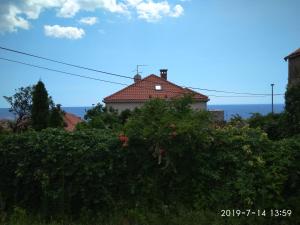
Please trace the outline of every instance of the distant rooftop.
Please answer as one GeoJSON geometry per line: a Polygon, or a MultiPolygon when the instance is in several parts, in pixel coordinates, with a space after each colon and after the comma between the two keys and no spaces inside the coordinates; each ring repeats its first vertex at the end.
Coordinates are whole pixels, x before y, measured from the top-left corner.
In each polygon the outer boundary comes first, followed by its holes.
{"type": "Polygon", "coordinates": [[[300,56],[300,48],[298,48],[298,49],[290,54],[284,58],[285,61],[291,58],[296,58],[294,57],[300,56]]]}

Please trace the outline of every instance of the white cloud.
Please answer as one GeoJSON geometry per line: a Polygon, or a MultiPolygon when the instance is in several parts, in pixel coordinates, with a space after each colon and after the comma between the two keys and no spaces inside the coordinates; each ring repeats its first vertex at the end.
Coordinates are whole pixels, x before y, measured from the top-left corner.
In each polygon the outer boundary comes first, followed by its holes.
{"type": "Polygon", "coordinates": [[[7,5],[6,8],[1,8],[0,11],[0,31],[1,33],[8,32],[16,32],[18,28],[25,29],[29,29],[30,26],[27,20],[26,20],[22,17],[17,15],[20,13],[20,10],[16,7],[13,5],[7,5]],[[5,10],[6,10],[6,13],[5,14],[1,13],[5,10]]]}
{"type": "Polygon", "coordinates": [[[136,7],[138,15],[139,18],[144,19],[149,22],[154,22],[162,18],[162,16],[168,14],[170,10],[170,7],[167,1],[156,3],[152,1],[147,1],[149,2],[143,2],[137,5],[136,7]]]}
{"type": "Polygon", "coordinates": [[[0,33],[11,32],[15,32],[19,29],[30,29],[30,20],[39,19],[40,13],[48,9],[57,9],[57,16],[67,18],[71,18],[75,16],[79,11],[93,11],[97,9],[100,9],[114,13],[128,14],[127,6],[123,3],[120,3],[116,0],[0,0],[0,33]]]}
{"type": "Polygon", "coordinates": [[[128,5],[132,6],[136,6],[144,1],[142,0],[128,0],[126,1],[128,5]]]}
{"type": "Polygon", "coordinates": [[[56,38],[76,39],[80,39],[81,38],[85,35],[85,31],[83,29],[75,27],[65,27],[58,25],[49,26],[51,25],[45,25],[44,28],[45,35],[48,36],[56,38]]]}
{"type": "Polygon", "coordinates": [[[141,2],[136,4],[135,6],[137,11],[138,17],[145,20],[149,22],[155,22],[161,19],[163,16],[178,17],[182,15],[184,10],[182,6],[181,5],[177,5],[172,8],[171,7],[167,1],[158,2],[154,2],[151,0],[146,1],[148,2],[141,2]]]}
{"type": "Polygon", "coordinates": [[[57,15],[61,17],[70,18],[74,16],[80,9],[80,5],[76,2],[78,1],[71,0],[67,0],[62,6],[59,11],[57,15]]]}
{"type": "Polygon", "coordinates": [[[86,17],[82,18],[78,21],[83,24],[90,25],[90,26],[95,24],[96,22],[97,24],[97,18],[95,17],[86,17]]]}
{"type": "Polygon", "coordinates": [[[172,12],[170,12],[170,16],[173,17],[178,17],[182,15],[183,15],[184,10],[182,6],[180,5],[175,5],[172,12]]]}
{"type": "Polygon", "coordinates": [[[129,16],[136,14],[138,18],[142,19],[148,22],[155,22],[165,17],[178,17],[182,15],[184,10],[181,5],[171,5],[168,0],[159,0],[155,1],[151,0],[0,0],[0,33],[11,32],[15,32],[20,29],[29,29],[31,21],[39,18],[40,14],[44,11],[51,9],[56,10],[56,14],[58,17],[71,18],[81,11],[94,11],[98,9],[110,12],[116,14],[121,14],[129,16]]]}

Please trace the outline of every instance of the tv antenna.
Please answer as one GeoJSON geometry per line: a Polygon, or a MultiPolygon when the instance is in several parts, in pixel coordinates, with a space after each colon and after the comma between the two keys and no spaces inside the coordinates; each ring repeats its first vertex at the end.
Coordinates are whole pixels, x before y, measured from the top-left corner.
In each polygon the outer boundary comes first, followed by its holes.
{"type": "Polygon", "coordinates": [[[144,67],[149,65],[139,64],[141,65],[137,65],[136,68],[136,74],[139,74],[143,72],[139,70],[140,67],[144,67]]]}

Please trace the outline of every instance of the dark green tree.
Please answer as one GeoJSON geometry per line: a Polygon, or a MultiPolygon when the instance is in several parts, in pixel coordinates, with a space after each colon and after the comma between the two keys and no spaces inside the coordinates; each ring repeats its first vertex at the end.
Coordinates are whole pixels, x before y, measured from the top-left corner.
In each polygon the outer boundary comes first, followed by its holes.
{"type": "Polygon", "coordinates": [[[132,111],[128,109],[127,109],[123,111],[119,114],[119,118],[122,124],[125,124],[128,119],[132,116],[132,111]]]}
{"type": "Polygon", "coordinates": [[[45,128],[47,128],[48,124],[49,114],[49,100],[47,91],[43,82],[39,81],[34,87],[34,89],[32,93],[32,108],[31,113],[32,121],[32,125],[35,130],[41,130],[45,128]]]}
{"type": "Polygon", "coordinates": [[[289,135],[293,135],[300,134],[300,85],[293,85],[295,86],[288,87],[288,88],[285,94],[285,100],[286,122],[286,126],[288,134],[289,135]]]}
{"type": "Polygon", "coordinates": [[[9,111],[13,113],[16,117],[16,122],[15,122],[12,130],[17,131],[20,126],[20,124],[24,124],[26,119],[28,124],[29,120],[27,120],[31,117],[32,99],[32,94],[33,88],[32,86],[28,86],[26,87],[22,87],[16,90],[16,92],[13,96],[7,97],[8,96],[3,96],[8,103],[10,104],[10,108],[9,111]]]}
{"type": "Polygon", "coordinates": [[[87,111],[85,116],[84,117],[87,123],[83,123],[79,125],[79,129],[86,128],[109,129],[116,129],[120,127],[121,126],[121,122],[119,117],[118,116],[118,112],[112,108],[108,108],[103,106],[102,104],[98,103],[97,105],[87,111]]]}
{"type": "Polygon", "coordinates": [[[252,128],[258,128],[258,127],[268,134],[268,137],[272,140],[276,140],[284,138],[286,136],[285,121],[285,113],[274,114],[270,113],[266,115],[262,115],[259,113],[253,113],[251,117],[248,120],[249,126],[252,128]]]}
{"type": "Polygon", "coordinates": [[[64,123],[63,116],[64,112],[61,110],[61,106],[62,105],[58,104],[57,105],[51,108],[49,118],[49,127],[56,128],[62,128],[64,127],[64,123]]]}

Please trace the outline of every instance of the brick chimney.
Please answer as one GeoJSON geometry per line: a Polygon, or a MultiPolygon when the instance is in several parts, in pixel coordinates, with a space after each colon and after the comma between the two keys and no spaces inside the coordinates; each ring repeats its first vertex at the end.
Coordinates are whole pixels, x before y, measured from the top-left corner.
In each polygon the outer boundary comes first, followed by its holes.
{"type": "Polygon", "coordinates": [[[160,77],[163,79],[167,80],[167,71],[169,70],[165,69],[160,69],[160,77]]]}

